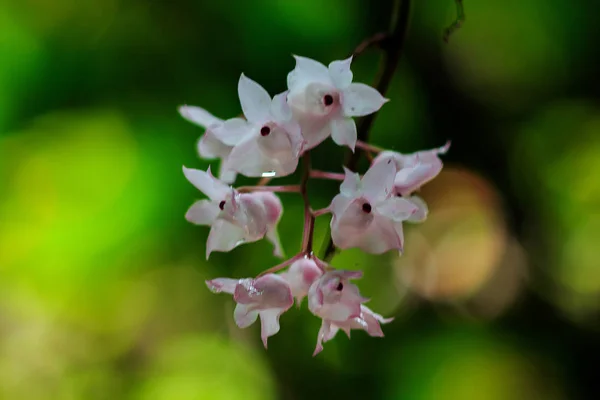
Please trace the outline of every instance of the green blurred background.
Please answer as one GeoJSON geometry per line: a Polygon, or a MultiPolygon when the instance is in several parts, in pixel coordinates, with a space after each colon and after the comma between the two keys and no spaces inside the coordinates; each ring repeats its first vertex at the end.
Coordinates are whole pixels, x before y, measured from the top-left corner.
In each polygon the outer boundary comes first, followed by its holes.
{"type": "MultiPolygon", "coordinates": [[[[346,57],[362,39],[387,28],[391,1],[329,0],[148,1],[144,0],[5,0],[0,3],[0,399],[53,399],[298,399],[311,398],[424,399],[598,399],[600,280],[598,241],[600,237],[600,90],[597,78],[599,30],[597,1],[529,0],[465,1],[466,24],[444,45],[441,32],[455,18],[453,0],[414,1],[406,50],[372,134],[373,143],[407,153],[453,141],[443,173],[421,191],[432,211],[426,224],[406,227],[406,255],[369,256],[350,249],[332,259],[335,267],[365,270],[360,286],[375,311],[397,318],[384,328],[384,340],[355,331],[351,342],[341,334],[312,359],[319,323],[304,307],[281,316],[282,331],[269,340],[268,352],[261,347],[258,324],[241,331],[233,323],[231,297],[209,293],[203,280],[218,276],[249,277],[277,263],[264,240],[204,259],[207,229],[186,223],[183,213],[200,195],[183,177],[180,166],[206,168],[194,149],[202,130],[179,118],[177,105],[199,105],[226,119],[240,113],[235,84],[242,71],[274,94],[283,90],[296,53],[325,62],[346,57]]],[[[302,204],[294,194],[284,194],[285,213],[279,229],[288,255],[295,254],[301,241],[302,204]]],[[[339,172],[344,151],[328,141],[313,156],[317,168],[339,172]]],[[[372,50],[354,62],[355,80],[372,83],[380,57],[372,50]]],[[[319,181],[310,186],[314,207],[326,206],[338,188],[337,183],[319,181]]],[[[324,242],[328,219],[317,222],[316,244],[324,242]]]]}

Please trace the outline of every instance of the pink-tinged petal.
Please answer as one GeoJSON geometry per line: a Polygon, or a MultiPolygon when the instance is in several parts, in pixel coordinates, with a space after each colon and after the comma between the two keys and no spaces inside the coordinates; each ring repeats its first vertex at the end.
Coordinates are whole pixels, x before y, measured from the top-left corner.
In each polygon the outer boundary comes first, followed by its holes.
{"type": "Polygon", "coordinates": [[[186,213],[185,217],[187,221],[193,223],[197,225],[211,225],[216,219],[220,212],[219,206],[215,203],[205,199],[197,201],[190,207],[186,213]]]}
{"type": "Polygon", "coordinates": [[[366,172],[361,181],[361,185],[364,196],[372,203],[375,203],[388,197],[393,193],[394,183],[397,170],[395,164],[390,160],[374,164],[366,172]]]}
{"type": "Polygon", "coordinates": [[[245,231],[241,228],[232,224],[226,220],[217,219],[212,226],[207,240],[206,251],[206,258],[207,260],[213,251],[223,252],[227,252],[244,243],[248,242],[248,241],[245,235],[245,231]]]}
{"type": "Polygon", "coordinates": [[[292,111],[287,101],[288,91],[285,91],[274,96],[271,105],[270,111],[275,121],[280,122],[290,121],[292,118],[292,111]]]}
{"type": "Polygon", "coordinates": [[[323,343],[328,341],[332,339],[337,334],[339,328],[338,328],[328,321],[323,319],[317,338],[317,344],[315,349],[313,353],[313,357],[315,356],[323,350],[323,343]]]}
{"type": "Polygon", "coordinates": [[[223,158],[227,156],[230,152],[232,148],[231,146],[227,146],[215,137],[211,129],[208,129],[205,133],[199,140],[197,145],[197,149],[200,157],[207,159],[219,158],[223,158]]]}
{"type": "Polygon", "coordinates": [[[342,324],[342,327],[348,329],[360,329],[366,331],[370,336],[377,337],[383,337],[384,335],[380,325],[382,323],[387,323],[392,322],[393,318],[384,319],[381,315],[375,313],[366,306],[362,305],[361,308],[361,313],[359,317],[353,319],[346,322],[342,324]]]}
{"type": "Polygon", "coordinates": [[[341,118],[337,119],[333,119],[331,122],[331,133],[333,141],[337,144],[341,146],[347,146],[354,152],[357,139],[357,130],[356,125],[353,119],[349,118],[341,118]]]}
{"type": "Polygon", "coordinates": [[[237,201],[237,208],[233,214],[228,216],[231,218],[231,222],[243,228],[246,233],[246,237],[257,240],[263,237],[267,232],[269,228],[265,206],[262,198],[254,193],[244,193],[235,197],[237,201]]]}
{"type": "Polygon", "coordinates": [[[293,303],[293,299],[290,286],[285,279],[278,275],[272,274],[268,274],[254,280],[250,279],[240,281],[234,292],[234,300],[240,304],[253,304],[253,309],[264,310],[275,308],[287,310],[293,303]]]}
{"type": "Polygon", "coordinates": [[[372,162],[372,165],[382,162],[386,162],[390,159],[395,164],[397,169],[399,170],[404,166],[404,162],[405,156],[399,153],[391,151],[382,151],[376,156],[372,162]]]}
{"type": "Polygon", "coordinates": [[[364,205],[369,203],[364,199],[358,198],[350,201],[340,214],[336,211],[341,208],[340,203],[344,202],[344,197],[337,197],[333,200],[340,200],[332,202],[332,211],[335,210],[334,216],[331,221],[331,229],[332,239],[335,245],[341,248],[349,248],[358,239],[362,237],[370,226],[374,218],[374,213],[370,212],[368,213],[364,211],[364,205]]]}
{"type": "Polygon", "coordinates": [[[319,62],[305,57],[294,55],[296,63],[295,68],[287,75],[287,84],[290,91],[304,86],[310,82],[330,83],[330,79],[328,70],[326,66],[319,62]]]}
{"type": "Polygon", "coordinates": [[[378,204],[376,210],[378,214],[394,221],[403,221],[408,219],[412,216],[419,211],[419,208],[412,202],[404,198],[398,197],[391,197],[378,204]]]}
{"type": "Polygon", "coordinates": [[[251,194],[256,198],[260,200],[264,206],[266,211],[266,216],[268,226],[275,226],[279,221],[282,215],[283,211],[283,206],[280,200],[277,195],[271,192],[255,192],[251,194]]]}
{"type": "Polygon", "coordinates": [[[343,114],[348,117],[353,117],[369,115],[377,111],[389,100],[385,98],[375,89],[367,85],[360,83],[352,83],[343,91],[342,98],[343,114]]]}
{"type": "Polygon", "coordinates": [[[263,87],[253,80],[247,77],[242,72],[238,84],[238,93],[243,113],[247,120],[254,123],[261,123],[269,119],[271,106],[271,98],[267,91],[263,87]]]}
{"type": "Polygon", "coordinates": [[[204,128],[208,128],[209,126],[223,122],[222,120],[216,117],[204,109],[199,107],[193,106],[189,106],[185,105],[179,107],[178,110],[181,116],[187,120],[191,122],[204,128]]]}
{"type": "Polygon", "coordinates": [[[344,180],[340,186],[340,193],[346,196],[352,196],[356,195],[357,191],[358,191],[360,182],[360,178],[359,174],[352,171],[345,167],[344,168],[345,175],[344,180]]]}
{"type": "Polygon", "coordinates": [[[439,163],[419,163],[414,166],[401,169],[397,174],[395,178],[395,189],[397,193],[402,195],[407,196],[431,180],[438,175],[442,168],[441,162],[439,163]]]}
{"type": "Polygon", "coordinates": [[[233,118],[225,121],[221,124],[211,126],[211,130],[216,138],[226,145],[229,146],[234,146],[242,142],[252,135],[253,131],[253,125],[241,118],[233,118]]]}
{"type": "Polygon", "coordinates": [[[205,171],[194,169],[190,169],[183,166],[183,171],[185,176],[189,182],[206,195],[213,201],[218,202],[225,198],[230,192],[231,188],[227,185],[215,178],[212,174],[209,167],[207,171],[205,171]]]}
{"type": "Polygon", "coordinates": [[[329,271],[324,274],[309,287],[308,300],[309,310],[314,314],[324,319],[331,321],[338,321],[342,322],[360,315],[360,304],[368,300],[361,296],[356,285],[349,282],[349,280],[362,275],[359,271],[329,271]]]}
{"type": "Polygon", "coordinates": [[[237,285],[240,281],[239,279],[221,278],[217,278],[205,282],[210,290],[215,293],[224,293],[233,294],[237,285]]]}
{"type": "Polygon", "coordinates": [[[345,89],[350,86],[353,78],[353,74],[350,68],[352,60],[352,56],[344,60],[340,60],[331,62],[328,67],[330,77],[333,82],[338,89],[345,89]]]}
{"type": "Polygon", "coordinates": [[[278,333],[280,329],[279,318],[281,313],[286,310],[278,309],[267,309],[269,310],[260,311],[259,314],[261,321],[261,337],[264,347],[267,348],[267,342],[268,338],[278,333]]]}
{"type": "Polygon", "coordinates": [[[407,199],[409,201],[417,207],[417,211],[410,216],[407,220],[408,222],[419,223],[425,221],[428,215],[429,211],[428,207],[425,201],[419,196],[414,195],[407,199]]]}
{"type": "Polygon", "coordinates": [[[253,324],[257,320],[259,313],[258,311],[252,309],[249,305],[237,304],[234,310],[234,318],[236,325],[240,328],[246,328],[253,324]]]}
{"type": "Polygon", "coordinates": [[[284,277],[288,282],[291,288],[292,294],[296,299],[298,305],[308,293],[310,287],[315,280],[322,275],[322,272],[313,260],[308,258],[301,258],[293,263],[285,274],[284,277]]]}

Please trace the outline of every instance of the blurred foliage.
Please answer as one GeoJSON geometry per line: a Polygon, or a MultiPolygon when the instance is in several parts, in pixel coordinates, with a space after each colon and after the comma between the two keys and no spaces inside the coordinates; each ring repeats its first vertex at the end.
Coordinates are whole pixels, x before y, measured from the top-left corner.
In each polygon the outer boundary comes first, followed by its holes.
{"type": "MultiPolygon", "coordinates": [[[[323,353],[311,358],[320,321],[303,306],[282,316],[282,329],[263,350],[256,325],[243,331],[233,325],[231,298],[210,294],[203,281],[216,276],[252,276],[277,262],[264,240],[204,259],[207,230],[186,223],[182,215],[200,194],[182,178],[181,165],[203,169],[209,164],[196,158],[195,144],[202,131],[178,117],[179,104],[201,105],[224,119],[240,113],[235,84],[242,71],[273,93],[282,91],[295,53],[326,62],[346,57],[362,39],[387,28],[392,2],[292,0],[150,2],[139,0],[10,0],[0,3],[0,369],[0,399],[274,399],[327,398],[442,399],[596,399],[597,367],[591,357],[599,352],[600,275],[596,243],[600,233],[600,110],[596,80],[599,36],[597,1],[521,0],[465,2],[466,24],[444,45],[442,31],[454,18],[453,0],[415,1],[405,52],[371,136],[373,143],[407,153],[453,141],[444,172],[421,192],[432,212],[426,224],[407,226],[405,255],[368,255],[356,250],[341,251],[333,260],[334,266],[365,271],[358,283],[373,309],[396,320],[384,327],[386,338],[371,338],[360,332],[328,342],[323,353]]],[[[285,210],[279,230],[288,256],[299,248],[303,205],[294,194],[282,194],[285,210]]],[[[319,169],[339,172],[344,151],[328,141],[312,157],[319,169]]],[[[356,81],[372,82],[380,57],[373,49],[352,63],[356,81]]],[[[338,189],[338,183],[316,181],[309,186],[314,208],[325,207],[338,189]]],[[[314,243],[321,244],[327,233],[327,217],[318,220],[314,243]]]]}

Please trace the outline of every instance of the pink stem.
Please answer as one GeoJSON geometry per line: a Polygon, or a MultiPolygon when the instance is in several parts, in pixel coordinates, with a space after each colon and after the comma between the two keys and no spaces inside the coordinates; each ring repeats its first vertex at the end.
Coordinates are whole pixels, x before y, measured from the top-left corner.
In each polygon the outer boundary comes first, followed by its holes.
{"type": "Polygon", "coordinates": [[[270,273],[274,273],[279,271],[287,267],[297,260],[303,258],[305,255],[302,253],[300,253],[295,256],[283,262],[264,271],[257,275],[256,279],[257,278],[270,273]]]}
{"type": "Polygon", "coordinates": [[[273,192],[301,192],[301,185],[281,185],[279,186],[243,186],[236,189],[238,192],[242,193],[262,191],[273,192]]]}
{"type": "Polygon", "coordinates": [[[304,206],[303,242],[302,243],[301,252],[308,255],[312,254],[312,250],[314,231],[314,224],[315,218],[312,214],[307,189],[308,181],[312,171],[310,163],[310,153],[306,152],[303,157],[303,172],[300,185],[304,206]]]}
{"type": "Polygon", "coordinates": [[[356,147],[369,152],[378,153],[379,153],[385,150],[384,149],[374,145],[358,140],[356,143],[356,147]]]}
{"type": "Polygon", "coordinates": [[[326,208],[319,209],[315,211],[312,212],[313,217],[317,217],[331,212],[329,208],[330,207],[326,207],[326,208]]]}
{"type": "Polygon", "coordinates": [[[311,178],[322,179],[328,179],[332,180],[343,181],[345,177],[345,175],[341,173],[337,173],[324,171],[316,170],[311,170],[310,172],[310,176],[311,178]]]}

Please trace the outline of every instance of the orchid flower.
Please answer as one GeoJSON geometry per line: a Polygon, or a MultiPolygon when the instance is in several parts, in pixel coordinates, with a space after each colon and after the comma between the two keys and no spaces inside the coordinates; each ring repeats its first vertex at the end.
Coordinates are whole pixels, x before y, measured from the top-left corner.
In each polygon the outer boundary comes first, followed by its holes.
{"type": "Polygon", "coordinates": [[[450,142],[447,142],[443,147],[407,154],[403,154],[391,151],[382,151],[373,161],[373,165],[391,160],[395,163],[398,171],[394,180],[394,189],[397,194],[403,196],[408,196],[438,175],[443,167],[443,163],[439,156],[446,153],[450,147],[450,142]]]}
{"type": "Polygon", "coordinates": [[[266,236],[274,245],[276,255],[282,256],[282,250],[277,231],[277,226],[283,210],[280,200],[273,193],[267,192],[241,193],[217,179],[211,174],[210,167],[206,172],[199,170],[183,167],[184,176],[198,189],[208,196],[208,199],[200,200],[194,203],[188,210],[186,214],[186,219],[194,224],[211,226],[206,248],[206,259],[214,251],[227,252],[241,244],[258,241],[266,236]]]}
{"type": "Polygon", "coordinates": [[[266,349],[268,337],[275,335],[280,330],[279,319],[282,313],[289,309],[294,302],[289,284],[280,276],[273,274],[267,274],[256,279],[247,278],[243,279],[218,278],[206,282],[209,289],[216,293],[224,292],[233,295],[234,300],[237,304],[234,310],[234,319],[237,326],[241,328],[245,328],[251,325],[260,317],[261,323],[261,338],[266,349]]]}
{"type": "Polygon", "coordinates": [[[318,335],[317,344],[313,356],[320,352],[323,348],[322,343],[332,339],[340,328],[350,337],[350,329],[362,329],[372,336],[383,336],[379,323],[389,323],[392,319],[385,319],[379,315],[374,313],[367,307],[362,304],[369,300],[360,295],[358,287],[350,282],[351,279],[357,279],[362,277],[362,271],[351,271],[333,270],[325,273],[311,285],[308,295],[310,312],[323,319],[318,335]]]}
{"type": "Polygon", "coordinates": [[[215,127],[213,131],[216,138],[226,145],[233,147],[225,162],[225,168],[234,170],[248,177],[275,176],[284,176],[293,173],[296,169],[304,143],[299,124],[293,120],[291,111],[286,102],[286,93],[279,94],[272,99],[266,90],[254,81],[242,74],[238,83],[238,93],[243,112],[246,119],[236,118],[230,119],[215,127]]]}
{"type": "Polygon", "coordinates": [[[300,124],[304,138],[307,142],[306,149],[313,148],[331,135],[335,143],[342,146],[348,146],[354,151],[357,139],[357,132],[355,123],[352,117],[364,116],[376,112],[388,99],[384,98],[376,89],[361,83],[352,83],[353,74],[350,68],[352,57],[344,60],[334,61],[327,67],[319,62],[305,57],[295,56],[296,64],[295,69],[288,74],[287,83],[289,92],[287,98],[294,117],[300,124]]]}
{"type": "Polygon", "coordinates": [[[393,192],[394,180],[397,171],[394,163],[389,160],[385,162],[376,163],[366,172],[361,180],[357,174],[345,168],[345,178],[340,187],[340,193],[334,197],[330,205],[330,209],[333,215],[331,222],[331,230],[333,242],[336,246],[342,249],[358,247],[364,251],[375,254],[380,254],[395,248],[402,252],[404,239],[402,222],[408,219],[414,214],[418,212],[418,207],[413,203],[403,198],[395,196],[393,192]]]}
{"type": "Polygon", "coordinates": [[[220,168],[218,176],[224,183],[234,183],[237,173],[232,170],[225,169],[225,160],[229,155],[233,147],[225,144],[218,139],[214,134],[213,130],[219,127],[223,124],[223,120],[219,119],[200,107],[183,105],[178,109],[181,116],[187,120],[205,129],[204,135],[202,135],[197,144],[197,150],[200,157],[206,159],[221,159],[220,168]]]}

